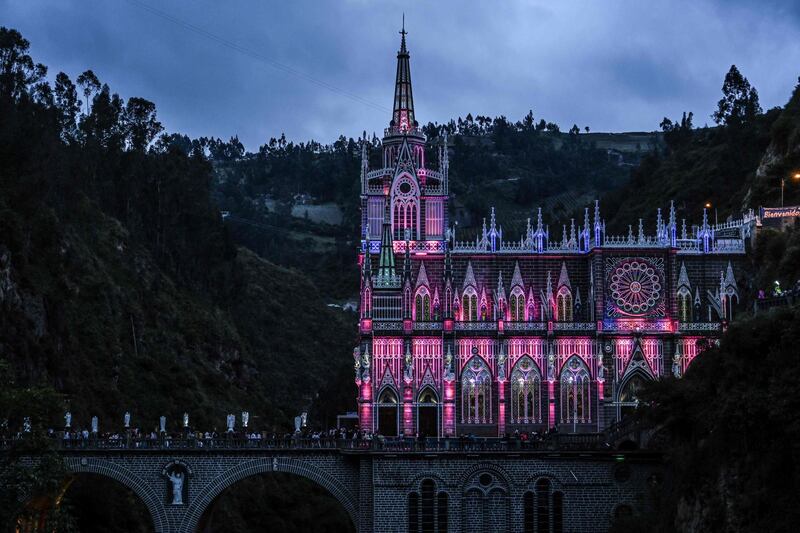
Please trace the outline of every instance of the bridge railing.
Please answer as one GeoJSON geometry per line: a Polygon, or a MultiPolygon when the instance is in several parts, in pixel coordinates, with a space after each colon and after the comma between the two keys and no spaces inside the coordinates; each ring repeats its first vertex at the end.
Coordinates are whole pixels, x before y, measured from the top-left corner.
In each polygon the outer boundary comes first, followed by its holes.
{"type": "MultiPolygon", "coordinates": [[[[94,451],[201,450],[210,452],[240,450],[293,450],[312,451],[335,450],[355,452],[418,453],[451,452],[457,453],[578,450],[602,450],[610,448],[608,433],[594,433],[560,434],[556,433],[527,439],[482,437],[434,438],[373,437],[368,439],[298,438],[294,437],[278,438],[250,438],[230,437],[200,438],[179,438],[161,437],[157,438],[95,437],[73,439],[53,438],[52,443],[56,449],[67,451],[94,451]]],[[[0,449],[10,449],[23,438],[0,439],[0,449]]]]}

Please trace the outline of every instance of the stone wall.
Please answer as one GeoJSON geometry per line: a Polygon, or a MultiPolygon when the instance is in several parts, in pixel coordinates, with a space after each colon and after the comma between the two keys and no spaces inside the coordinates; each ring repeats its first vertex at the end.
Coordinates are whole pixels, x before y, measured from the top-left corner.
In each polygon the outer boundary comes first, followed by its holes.
{"type": "Polygon", "coordinates": [[[422,532],[422,523],[432,524],[436,531],[489,531],[494,532],[559,531],[556,521],[562,522],[562,532],[581,532],[606,531],[616,508],[622,505],[641,510],[649,506],[650,492],[660,481],[662,473],[660,455],[648,452],[472,452],[396,453],[326,450],[273,451],[269,450],[176,450],[174,454],[165,450],[83,451],[62,452],[68,469],[76,473],[89,473],[107,476],[120,482],[135,492],[149,509],[156,533],[195,532],[201,519],[216,497],[233,484],[249,476],[273,472],[283,472],[303,476],[319,484],[331,493],[348,513],[359,532],[408,532],[412,520],[422,532]],[[170,483],[164,473],[175,466],[187,472],[187,490],[184,505],[172,505],[170,483]],[[541,518],[532,493],[548,502],[548,515],[541,518]],[[416,493],[418,507],[409,509],[409,497],[416,493]],[[526,516],[528,526],[546,522],[547,528],[526,529],[526,516]],[[549,493],[537,493],[537,483],[547,485],[549,493]],[[555,498],[559,498],[562,520],[558,519],[555,498]],[[419,497],[434,494],[436,501],[419,497]]]}

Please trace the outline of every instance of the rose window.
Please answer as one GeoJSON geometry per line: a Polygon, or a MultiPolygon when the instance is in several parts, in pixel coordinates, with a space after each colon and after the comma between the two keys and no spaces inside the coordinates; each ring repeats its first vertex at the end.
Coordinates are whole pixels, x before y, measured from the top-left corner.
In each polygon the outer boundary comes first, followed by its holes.
{"type": "Polygon", "coordinates": [[[661,295],[661,285],[655,269],[647,263],[638,261],[629,261],[615,268],[612,274],[610,288],[612,298],[623,312],[634,314],[642,314],[655,306],[661,295]]]}

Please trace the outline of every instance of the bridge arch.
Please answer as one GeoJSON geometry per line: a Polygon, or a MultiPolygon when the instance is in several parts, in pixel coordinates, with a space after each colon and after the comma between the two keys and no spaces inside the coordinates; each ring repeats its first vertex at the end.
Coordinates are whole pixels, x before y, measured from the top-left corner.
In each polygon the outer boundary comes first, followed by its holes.
{"type": "Polygon", "coordinates": [[[237,482],[249,477],[267,473],[286,473],[298,475],[314,482],[326,489],[344,508],[357,531],[358,524],[355,498],[347,488],[343,487],[341,481],[326,471],[303,460],[286,458],[266,457],[243,462],[229,469],[216,477],[204,486],[199,491],[192,499],[178,529],[182,533],[193,533],[197,528],[200,520],[210,504],[226,489],[237,482]]]}
{"type": "Polygon", "coordinates": [[[122,484],[134,492],[142,501],[150,513],[155,533],[162,533],[168,531],[169,527],[166,510],[162,500],[163,494],[155,489],[152,485],[128,469],[115,463],[106,460],[91,458],[76,458],[68,457],[63,460],[68,471],[77,474],[85,473],[108,477],[122,484]]]}

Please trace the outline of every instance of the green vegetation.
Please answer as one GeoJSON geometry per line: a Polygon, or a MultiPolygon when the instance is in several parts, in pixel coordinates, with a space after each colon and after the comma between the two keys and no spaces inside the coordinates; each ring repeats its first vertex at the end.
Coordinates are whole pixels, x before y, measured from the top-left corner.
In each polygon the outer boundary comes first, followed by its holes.
{"type": "MultiPolygon", "coordinates": [[[[14,391],[53,391],[39,403],[3,403],[3,415],[10,420],[1,433],[16,432],[24,415],[32,418],[36,439],[46,427],[60,428],[65,407],[73,412],[73,427],[88,427],[91,415],[99,415],[101,431],[120,430],[124,411],[133,413],[133,425],[149,432],[164,414],[173,428],[185,410],[197,428],[222,427],[226,413],[249,409],[254,426],[283,431],[335,370],[350,364],[351,340],[355,330],[347,314],[327,308],[313,283],[302,273],[266,261],[233,243],[212,199],[212,168],[206,156],[207,144],[176,135],[161,135],[154,104],[140,98],[121,99],[88,70],[77,81],[88,106],[82,110],[78,89],[62,72],[51,86],[45,79],[46,69],[28,56],[28,43],[15,30],[0,29],[0,235],[0,357],[8,362],[8,380],[16,383],[14,391]]],[[[43,471],[12,467],[0,500],[11,506],[18,488],[32,494],[57,492],[64,473],[48,467],[43,471]]]]}
{"type": "Polygon", "coordinates": [[[800,399],[798,392],[800,369],[797,347],[800,342],[800,311],[785,311],[733,324],[718,347],[712,347],[695,361],[682,379],[664,379],[649,385],[641,396],[645,404],[644,417],[657,429],[668,454],[668,477],[662,491],[656,493],[658,504],[652,513],[616,520],[613,533],[687,531],[796,532],[800,514],[800,399]]]}

